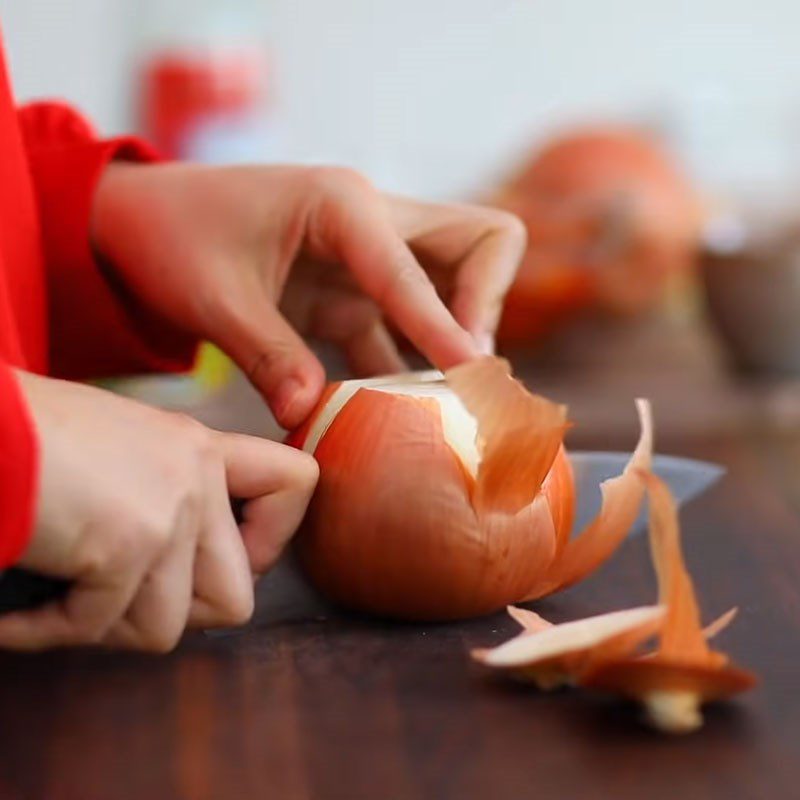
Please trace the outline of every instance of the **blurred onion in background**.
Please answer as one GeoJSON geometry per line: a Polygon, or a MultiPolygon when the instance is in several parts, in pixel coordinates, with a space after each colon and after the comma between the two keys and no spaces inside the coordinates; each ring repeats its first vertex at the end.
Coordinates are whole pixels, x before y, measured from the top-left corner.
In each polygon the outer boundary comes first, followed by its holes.
{"type": "Polygon", "coordinates": [[[691,185],[670,156],[651,137],[632,128],[599,127],[565,133],[544,145],[491,199],[493,203],[518,215],[525,222],[529,237],[528,251],[508,298],[500,332],[501,343],[533,343],[556,327],[589,310],[628,316],[644,313],[659,303],[672,276],[688,271],[694,262],[700,227],[699,207],[691,185]]]}

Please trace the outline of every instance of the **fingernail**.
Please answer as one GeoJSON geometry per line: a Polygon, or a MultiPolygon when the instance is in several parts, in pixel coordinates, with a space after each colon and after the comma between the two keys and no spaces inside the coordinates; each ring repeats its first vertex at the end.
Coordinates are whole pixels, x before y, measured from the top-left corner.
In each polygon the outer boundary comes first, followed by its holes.
{"type": "Polygon", "coordinates": [[[493,335],[489,333],[480,333],[474,337],[477,346],[481,353],[488,355],[495,355],[495,339],[493,335]]]}

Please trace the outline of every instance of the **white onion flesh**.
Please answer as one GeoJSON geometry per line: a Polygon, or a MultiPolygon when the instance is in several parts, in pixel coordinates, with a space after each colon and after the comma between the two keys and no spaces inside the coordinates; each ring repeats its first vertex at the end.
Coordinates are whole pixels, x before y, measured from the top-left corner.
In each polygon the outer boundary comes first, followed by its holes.
{"type": "Polygon", "coordinates": [[[480,459],[477,439],[478,427],[476,419],[470,414],[461,401],[447,385],[442,373],[436,370],[418,373],[361,380],[353,380],[342,382],[329,399],[324,408],[313,423],[303,446],[304,451],[313,455],[319,442],[341,410],[359,390],[364,389],[391,394],[434,399],[439,405],[445,441],[457,456],[468,473],[473,477],[477,475],[480,459]]]}
{"type": "Polygon", "coordinates": [[[485,665],[501,668],[511,668],[529,666],[570,654],[590,650],[611,639],[655,622],[665,614],[662,606],[645,606],[637,608],[619,611],[553,626],[535,633],[525,633],[493,649],[484,652],[481,659],[485,665]]]}

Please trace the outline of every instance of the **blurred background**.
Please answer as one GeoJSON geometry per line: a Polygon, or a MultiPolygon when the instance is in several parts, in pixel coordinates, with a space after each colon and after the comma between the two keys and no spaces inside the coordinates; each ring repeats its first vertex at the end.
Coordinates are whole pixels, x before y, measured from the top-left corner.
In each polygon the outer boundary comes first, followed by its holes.
{"type": "MultiPolygon", "coordinates": [[[[686,353],[714,352],[735,371],[793,378],[800,370],[800,147],[800,46],[800,6],[792,0],[668,0],[564,0],[547,3],[534,0],[150,0],[3,0],[2,20],[19,99],[60,96],[83,108],[104,132],[138,131],[175,157],[218,163],[249,161],[331,162],[358,167],[384,189],[435,198],[479,200],[507,208],[524,218],[532,243],[503,317],[501,347],[557,351],[559,364],[599,347],[585,326],[601,324],[622,342],[642,319],[672,319],[669,338],[686,319],[712,333],[685,346],[686,353]]],[[[206,391],[231,379],[225,361],[208,350],[191,391],[206,391]]]]}
{"type": "Polygon", "coordinates": [[[273,125],[273,137],[254,153],[265,158],[343,162],[361,168],[386,188],[428,195],[461,195],[476,191],[505,170],[540,137],[567,124],[620,118],[653,127],[668,138],[696,177],[713,188],[755,179],[766,184],[798,169],[800,47],[796,44],[800,7],[791,0],[707,0],[703,2],[612,0],[606,2],[511,0],[211,0],[3,0],[2,17],[19,97],[63,95],[83,108],[105,131],[116,132],[141,127],[140,101],[143,73],[156,54],[202,50],[254,52],[263,59],[259,102],[273,125]]]}

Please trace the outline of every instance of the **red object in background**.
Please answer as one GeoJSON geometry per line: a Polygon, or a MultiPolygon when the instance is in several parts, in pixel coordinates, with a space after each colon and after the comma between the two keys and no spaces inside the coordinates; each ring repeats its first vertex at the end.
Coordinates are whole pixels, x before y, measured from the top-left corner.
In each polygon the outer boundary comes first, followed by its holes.
{"type": "Polygon", "coordinates": [[[500,342],[512,343],[536,341],[559,325],[592,308],[631,315],[649,309],[662,297],[669,275],[688,269],[693,264],[698,232],[698,209],[691,187],[667,155],[654,142],[636,131],[611,128],[573,132],[546,145],[491,199],[494,204],[521,216],[529,232],[529,247],[515,283],[509,294],[499,334],[500,342]]]}
{"type": "Polygon", "coordinates": [[[246,116],[254,111],[263,99],[263,78],[264,72],[263,53],[254,49],[194,50],[167,52],[153,56],[145,68],[142,92],[142,122],[145,135],[171,158],[185,157],[188,142],[199,124],[214,118],[246,116]]]}

